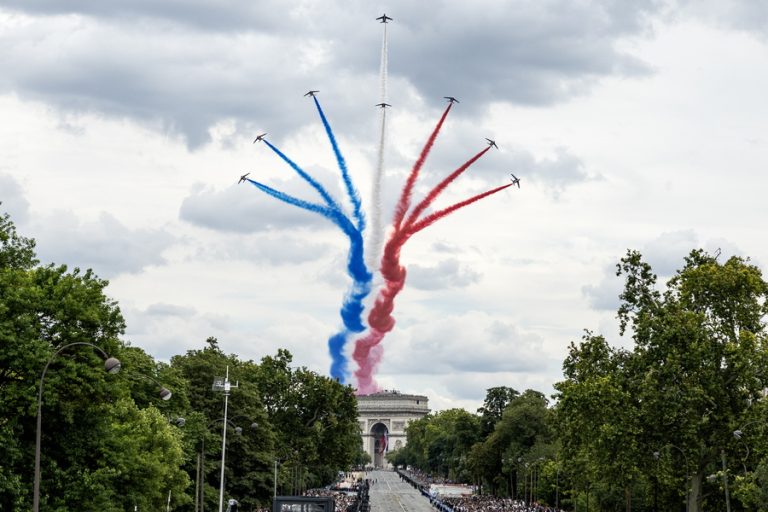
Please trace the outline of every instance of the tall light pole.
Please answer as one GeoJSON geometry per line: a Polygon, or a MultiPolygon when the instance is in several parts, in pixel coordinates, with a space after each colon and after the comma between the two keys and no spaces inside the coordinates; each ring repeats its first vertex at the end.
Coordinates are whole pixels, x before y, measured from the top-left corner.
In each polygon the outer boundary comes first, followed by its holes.
{"type": "Polygon", "coordinates": [[[228,367],[227,365],[225,377],[223,379],[219,378],[214,378],[213,390],[218,391],[223,391],[224,397],[224,411],[222,433],[222,442],[221,465],[220,479],[219,512],[223,512],[225,479],[226,436],[227,426],[228,397],[232,387],[237,388],[238,384],[233,385],[229,382],[228,375],[228,367]]]}
{"type": "Polygon", "coordinates": [[[105,371],[112,374],[119,372],[121,367],[120,361],[113,357],[109,357],[105,351],[96,345],[88,342],[73,342],[60,347],[51,355],[46,364],[41,375],[39,388],[37,408],[36,431],[35,459],[33,493],[33,512],[39,512],[40,492],[40,467],[41,445],[42,417],[42,397],[45,375],[51,363],[56,356],[65,349],[73,346],[84,345],[90,346],[94,348],[98,351],[105,361],[105,371]]]}
{"type": "MultiPolygon", "coordinates": [[[[195,511],[198,512],[198,503],[199,505],[199,511],[204,512],[204,489],[202,484],[205,476],[204,472],[205,458],[205,433],[201,440],[201,452],[198,456],[198,469],[196,481],[195,504],[195,511]]],[[[241,434],[243,430],[242,427],[237,426],[228,418],[224,424],[234,428],[236,434],[241,434]]],[[[206,432],[216,423],[224,420],[224,418],[220,418],[210,422],[206,428],[206,432]]],[[[257,427],[257,422],[252,422],[250,426],[251,430],[255,430],[257,427]]],[[[244,416],[234,416],[236,417],[233,419],[244,418],[244,416]]]]}
{"type": "Polygon", "coordinates": [[[723,482],[725,494],[726,504],[726,511],[731,512],[730,495],[728,484],[728,480],[726,460],[725,450],[721,448],[721,457],[723,477],[723,482]]]}

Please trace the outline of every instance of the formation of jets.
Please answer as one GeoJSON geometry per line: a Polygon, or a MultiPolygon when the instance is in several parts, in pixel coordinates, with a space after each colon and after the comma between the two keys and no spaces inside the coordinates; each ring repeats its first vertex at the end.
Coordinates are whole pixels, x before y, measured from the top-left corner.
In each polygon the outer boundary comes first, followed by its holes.
{"type": "Polygon", "coordinates": [[[383,14],[383,15],[375,19],[381,21],[381,23],[386,23],[389,21],[393,20],[393,18],[389,17],[385,14],[383,14]]]}
{"type": "Polygon", "coordinates": [[[391,107],[391,105],[387,103],[381,103],[374,105],[380,107],[382,108],[391,107]]]}
{"type": "Polygon", "coordinates": [[[267,133],[263,133],[259,135],[254,139],[253,143],[260,141],[263,141],[265,136],[267,135],[267,133]]]}
{"type": "Polygon", "coordinates": [[[496,147],[494,148],[498,149],[498,147],[495,141],[491,139],[487,138],[486,137],[486,141],[487,141],[489,146],[492,147],[496,147]]]}
{"type": "Polygon", "coordinates": [[[241,176],[238,182],[238,184],[242,183],[246,181],[247,177],[250,173],[250,172],[241,176]]]}
{"type": "Polygon", "coordinates": [[[520,178],[516,177],[514,174],[510,173],[510,174],[512,177],[512,184],[518,186],[516,187],[520,188],[520,178]]]}
{"type": "Polygon", "coordinates": [[[444,98],[450,103],[459,103],[459,99],[458,101],[455,97],[449,96],[445,96],[444,98]]]}
{"type": "Polygon", "coordinates": [[[305,97],[310,96],[310,97],[314,97],[315,93],[321,92],[317,90],[311,90],[304,94],[305,97]]]}

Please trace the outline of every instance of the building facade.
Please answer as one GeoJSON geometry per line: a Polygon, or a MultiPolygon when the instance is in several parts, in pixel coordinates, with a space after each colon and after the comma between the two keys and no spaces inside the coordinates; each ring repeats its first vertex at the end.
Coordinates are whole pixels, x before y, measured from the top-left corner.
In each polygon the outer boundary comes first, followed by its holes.
{"type": "Polygon", "coordinates": [[[374,467],[380,468],[388,466],[385,456],[387,452],[396,450],[404,446],[407,442],[405,429],[410,421],[426,416],[429,412],[427,396],[406,394],[391,389],[367,395],[357,396],[360,433],[363,450],[370,455],[374,467]]]}

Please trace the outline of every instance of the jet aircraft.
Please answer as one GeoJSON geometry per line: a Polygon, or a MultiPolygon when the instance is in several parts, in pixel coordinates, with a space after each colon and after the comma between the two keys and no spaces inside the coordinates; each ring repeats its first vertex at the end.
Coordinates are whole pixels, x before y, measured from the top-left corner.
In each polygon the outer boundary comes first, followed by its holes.
{"type": "Polygon", "coordinates": [[[238,182],[238,184],[242,183],[246,181],[247,177],[250,173],[250,172],[241,176],[238,182]]]}
{"type": "Polygon", "coordinates": [[[514,174],[510,173],[510,174],[512,177],[512,184],[518,186],[516,187],[520,188],[520,178],[516,177],[514,174]]]}
{"type": "Polygon", "coordinates": [[[497,150],[498,148],[498,147],[495,141],[491,139],[487,138],[486,139],[490,147],[495,147],[497,150]]]}
{"type": "Polygon", "coordinates": [[[314,97],[315,93],[321,92],[317,90],[311,90],[304,94],[305,97],[310,96],[310,97],[314,97]]]}
{"type": "Polygon", "coordinates": [[[451,103],[459,103],[459,99],[458,101],[455,97],[449,96],[448,96],[443,97],[451,103]]]}
{"type": "Polygon", "coordinates": [[[268,134],[266,133],[264,133],[259,135],[254,139],[253,143],[257,142],[258,141],[263,141],[265,136],[268,134]]]}
{"type": "Polygon", "coordinates": [[[391,105],[386,103],[381,103],[374,105],[380,107],[382,108],[391,107],[391,105]]]}
{"type": "Polygon", "coordinates": [[[377,20],[381,20],[381,23],[386,23],[389,21],[393,20],[393,18],[389,17],[385,14],[383,14],[383,15],[375,19],[377,20]]]}

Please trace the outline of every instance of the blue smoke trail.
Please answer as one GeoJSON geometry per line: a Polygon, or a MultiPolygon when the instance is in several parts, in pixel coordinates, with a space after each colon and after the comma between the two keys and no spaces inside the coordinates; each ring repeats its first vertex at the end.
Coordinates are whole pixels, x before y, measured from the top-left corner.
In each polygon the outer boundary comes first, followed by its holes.
{"type": "Polygon", "coordinates": [[[321,184],[315,180],[304,171],[300,167],[266,139],[261,140],[266,144],[283,160],[291,167],[306,181],[319,192],[329,207],[336,210],[340,210],[339,206],[321,184]]]}
{"type": "Polygon", "coordinates": [[[312,96],[333,149],[339,167],[351,202],[353,206],[353,214],[356,220],[358,229],[361,233],[365,228],[365,221],[361,206],[361,201],[359,195],[352,182],[349,175],[345,160],[339,149],[338,145],[329,123],[324,113],[316,96],[312,96]]]}
{"type": "Polygon", "coordinates": [[[345,296],[340,313],[344,327],[342,331],[330,337],[328,341],[329,351],[332,359],[331,376],[344,383],[346,379],[348,361],[343,351],[347,339],[351,333],[358,333],[366,330],[362,320],[363,301],[370,292],[372,277],[365,264],[364,260],[363,239],[359,229],[337,208],[324,206],[306,201],[284,193],[256,181],[246,178],[252,184],[267,194],[286,203],[320,214],[331,221],[346,234],[350,242],[350,247],[347,264],[347,271],[353,280],[351,287],[345,296]]]}

